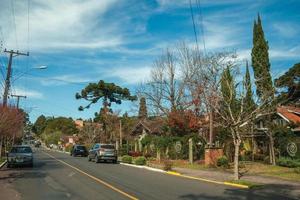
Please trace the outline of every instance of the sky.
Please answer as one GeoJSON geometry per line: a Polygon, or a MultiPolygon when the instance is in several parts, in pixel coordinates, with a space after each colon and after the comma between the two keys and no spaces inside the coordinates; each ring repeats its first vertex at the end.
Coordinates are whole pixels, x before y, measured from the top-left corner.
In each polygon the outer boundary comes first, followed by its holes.
{"type": "MultiPolygon", "coordinates": [[[[179,43],[183,41],[189,44],[195,44],[195,38],[189,0],[63,0],[0,0],[0,71],[1,93],[3,93],[3,84],[9,54],[4,53],[4,48],[25,52],[29,51],[30,56],[18,56],[13,58],[13,69],[11,94],[26,95],[26,99],[20,99],[20,107],[28,112],[32,122],[41,114],[48,116],[62,116],[87,119],[93,117],[95,112],[99,111],[101,104],[93,105],[90,109],[83,111],[78,111],[78,107],[87,103],[82,100],[75,100],[75,93],[81,91],[88,83],[103,80],[129,88],[133,94],[140,83],[147,80],[154,62],[166,48],[173,48],[179,43]],[[37,69],[41,66],[47,66],[47,69],[37,69]]],[[[300,60],[300,0],[191,0],[199,46],[202,50],[205,43],[207,52],[230,51],[236,51],[240,59],[246,59],[251,60],[250,54],[252,46],[252,33],[253,23],[259,12],[262,19],[265,36],[268,41],[272,74],[274,78],[278,77],[300,60]]],[[[132,103],[125,103],[113,107],[114,110],[120,110],[135,114],[136,106],[132,103]]],[[[15,99],[9,98],[12,104],[16,103],[15,99]]]]}

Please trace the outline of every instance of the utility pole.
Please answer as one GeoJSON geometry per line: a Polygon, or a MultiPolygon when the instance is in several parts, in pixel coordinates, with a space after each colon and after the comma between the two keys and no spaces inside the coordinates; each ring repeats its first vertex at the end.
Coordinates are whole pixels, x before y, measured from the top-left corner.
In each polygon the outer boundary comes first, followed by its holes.
{"type": "Polygon", "coordinates": [[[20,98],[28,98],[26,96],[20,95],[11,95],[12,97],[16,97],[17,99],[17,108],[19,108],[19,102],[20,98]]]}
{"type": "Polygon", "coordinates": [[[25,53],[22,53],[18,51],[12,51],[14,50],[7,51],[5,48],[4,52],[7,53],[9,53],[9,60],[7,68],[7,73],[5,83],[5,85],[3,97],[3,106],[5,106],[7,105],[7,101],[10,87],[10,82],[12,67],[12,63],[13,57],[15,57],[19,55],[28,56],[29,56],[29,52],[25,53]]]}
{"type": "Polygon", "coordinates": [[[122,149],[122,142],[123,144],[122,138],[123,140],[122,136],[123,138],[122,133],[122,122],[123,121],[119,120],[119,134],[120,138],[118,139],[120,139],[119,143],[120,141],[120,146],[122,149]]]}

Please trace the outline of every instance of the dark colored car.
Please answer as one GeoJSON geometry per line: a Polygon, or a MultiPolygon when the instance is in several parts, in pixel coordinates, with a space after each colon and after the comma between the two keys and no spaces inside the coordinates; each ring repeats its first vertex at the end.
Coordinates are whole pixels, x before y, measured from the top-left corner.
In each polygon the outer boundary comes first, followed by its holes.
{"type": "Polygon", "coordinates": [[[83,145],[74,145],[71,150],[70,153],[70,155],[75,157],[76,156],[80,156],[78,155],[83,156],[85,157],[88,156],[88,152],[87,148],[83,145]]]}
{"type": "Polygon", "coordinates": [[[114,145],[110,144],[104,144],[96,143],[93,147],[89,152],[88,159],[89,161],[93,160],[97,163],[99,163],[101,161],[112,161],[113,163],[117,163],[117,152],[114,145]]]}
{"type": "Polygon", "coordinates": [[[31,147],[27,145],[16,145],[11,148],[7,155],[7,167],[9,168],[15,166],[28,166],[32,167],[33,165],[33,153],[31,147]]]}

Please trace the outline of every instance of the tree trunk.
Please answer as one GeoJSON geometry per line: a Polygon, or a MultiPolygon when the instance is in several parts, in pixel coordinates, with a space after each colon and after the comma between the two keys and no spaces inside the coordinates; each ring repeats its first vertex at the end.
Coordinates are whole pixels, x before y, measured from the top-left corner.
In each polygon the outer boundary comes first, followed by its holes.
{"type": "Polygon", "coordinates": [[[211,107],[209,115],[209,147],[212,147],[213,141],[213,114],[212,107],[211,107]]]}
{"type": "Polygon", "coordinates": [[[239,180],[239,150],[240,144],[241,142],[237,140],[235,141],[234,142],[235,149],[234,156],[234,180],[239,180]]]}
{"type": "Polygon", "coordinates": [[[1,136],[0,139],[0,158],[2,158],[2,152],[3,140],[3,136],[1,136]]]}
{"type": "Polygon", "coordinates": [[[271,132],[269,136],[270,140],[269,149],[270,160],[270,164],[275,165],[276,165],[275,155],[274,144],[274,140],[272,135],[271,132]]]}
{"type": "Polygon", "coordinates": [[[160,149],[157,149],[157,159],[159,163],[161,159],[161,153],[160,149]]]}

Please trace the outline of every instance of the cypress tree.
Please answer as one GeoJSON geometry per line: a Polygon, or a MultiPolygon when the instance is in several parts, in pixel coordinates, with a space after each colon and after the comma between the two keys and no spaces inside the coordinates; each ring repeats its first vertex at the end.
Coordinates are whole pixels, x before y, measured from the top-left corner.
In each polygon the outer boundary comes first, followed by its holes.
{"type": "Polygon", "coordinates": [[[254,21],[253,34],[253,46],[251,55],[252,57],[252,64],[254,73],[256,88],[256,92],[259,98],[263,101],[267,100],[274,97],[274,91],[271,74],[270,73],[270,69],[269,54],[268,52],[269,48],[268,43],[265,38],[264,33],[262,26],[261,20],[259,14],[258,17],[257,21],[254,21]]]}
{"type": "Polygon", "coordinates": [[[246,90],[245,103],[245,108],[249,111],[253,110],[255,106],[255,104],[253,98],[252,88],[250,74],[248,64],[248,62],[246,62],[246,70],[244,82],[244,86],[246,90]]]}
{"type": "Polygon", "coordinates": [[[147,118],[147,114],[146,99],[143,97],[142,96],[140,100],[139,111],[139,116],[138,114],[139,119],[145,119],[147,118]]]}

